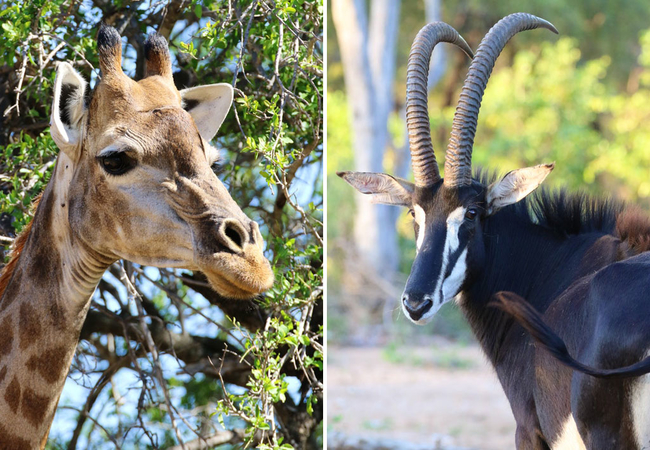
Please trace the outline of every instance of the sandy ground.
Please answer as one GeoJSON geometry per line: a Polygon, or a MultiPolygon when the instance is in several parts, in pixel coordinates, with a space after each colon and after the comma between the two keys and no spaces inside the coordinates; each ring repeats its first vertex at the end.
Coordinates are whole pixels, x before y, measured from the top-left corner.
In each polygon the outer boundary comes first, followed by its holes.
{"type": "Polygon", "coordinates": [[[437,340],[426,347],[359,348],[328,346],[327,395],[328,441],[336,442],[349,437],[402,442],[389,448],[455,448],[489,450],[514,449],[515,423],[508,403],[494,374],[476,345],[462,346],[443,340],[437,340]]]}

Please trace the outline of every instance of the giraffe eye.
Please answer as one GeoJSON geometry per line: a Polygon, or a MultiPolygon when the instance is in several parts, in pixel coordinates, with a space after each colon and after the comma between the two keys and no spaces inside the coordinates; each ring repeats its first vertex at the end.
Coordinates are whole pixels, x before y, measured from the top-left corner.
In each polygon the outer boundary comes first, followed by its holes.
{"type": "Polygon", "coordinates": [[[111,175],[121,175],[132,169],[135,165],[135,161],[124,152],[116,152],[114,153],[110,153],[99,157],[100,163],[104,170],[111,175]]]}
{"type": "Polygon", "coordinates": [[[415,214],[413,209],[409,209],[409,214],[414,218],[415,218],[415,214]]]}
{"type": "Polygon", "coordinates": [[[214,174],[218,176],[219,176],[223,173],[225,169],[223,165],[222,166],[221,161],[215,161],[211,166],[211,168],[214,174]]]}

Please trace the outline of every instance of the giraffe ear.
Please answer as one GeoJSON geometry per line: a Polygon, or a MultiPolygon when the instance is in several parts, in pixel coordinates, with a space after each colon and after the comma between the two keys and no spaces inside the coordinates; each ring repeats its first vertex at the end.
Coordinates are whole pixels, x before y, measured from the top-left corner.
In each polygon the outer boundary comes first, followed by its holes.
{"type": "Polygon", "coordinates": [[[233,99],[233,89],[231,85],[222,83],[189,88],[180,91],[184,109],[191,114],[196,124],[201,135],[205,140],[209,141],[213,139],[224,120],[231,106],[233,99]]]}
{"type": "Polygon", "coordinates": [[[74,160],[77,158],[81,140],[83,123],[82,119],[86,110],[84,101],[87,83],[81,76],[70,64],[64,62],[58,64],[54,88],[54,98],[51,112],[50,131],[52,137],[58,147],[74,160]]]}

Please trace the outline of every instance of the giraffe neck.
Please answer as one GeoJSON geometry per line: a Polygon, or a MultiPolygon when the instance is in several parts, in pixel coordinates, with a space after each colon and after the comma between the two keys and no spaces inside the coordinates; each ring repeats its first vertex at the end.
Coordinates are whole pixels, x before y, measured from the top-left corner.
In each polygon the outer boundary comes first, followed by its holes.
{"type": "Polygon", "coordinates": [[[35,215],[29,236],[0,302],[0,440],[6,448],[36,448],[44,446],[58,400],[61,393],[93,292],[102,275],[114,258],[96,253],[75,237],[69,226],[67,210],[67,192],[72,176],[72,162],[62,153],[59,157],[54,174],[44,193],[35,215]]]}

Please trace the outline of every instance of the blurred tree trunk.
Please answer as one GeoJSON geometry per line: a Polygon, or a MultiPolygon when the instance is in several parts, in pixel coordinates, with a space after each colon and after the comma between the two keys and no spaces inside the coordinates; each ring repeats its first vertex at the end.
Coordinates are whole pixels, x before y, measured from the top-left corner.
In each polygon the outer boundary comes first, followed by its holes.
{"type": "MultiPolygon", "coordinates": [[[[383,172],[383,157],[390,140],[387,125],[388,117],[393,108],[392,90],[395,72],[397,30],[400,0],[374,0],[370,2],[370,24],[366,12],[366,3],[362,0],[332,0],[332,17],[336,29],[344,70],[344,76],[349,106],[352,113],[353,140],[356,171],[383,172]]],[[[358,198],[355,222],[355,243],[360,256],[365,260],[365,268],[371,268],[382,278],[390,277],[396,270],[399,259],[393,207],[371,204],[367,198],[358,198]]]]}

